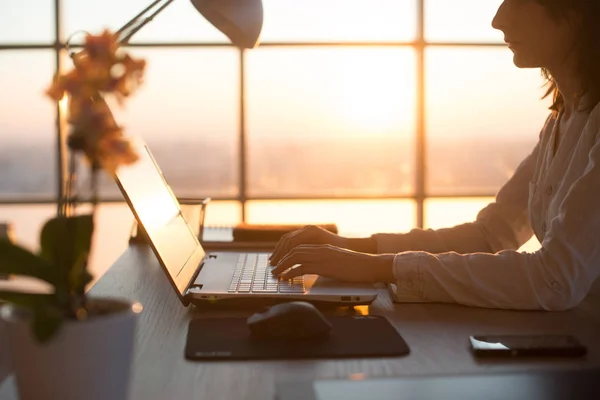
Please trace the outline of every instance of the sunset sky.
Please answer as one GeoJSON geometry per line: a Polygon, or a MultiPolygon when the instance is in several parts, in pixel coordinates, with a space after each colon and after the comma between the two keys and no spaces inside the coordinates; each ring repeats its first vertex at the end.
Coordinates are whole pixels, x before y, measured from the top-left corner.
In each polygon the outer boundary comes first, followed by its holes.
{"type": "MultiPolygon", "coordinates": [[[[279,137],[283,129],[291,138],[300,135],[362,136],[415,135],[415,55],[411,47],[343,48],[259,48],[247,52],[248,133],[253,137],[279,137]]],[[[505,47],[481,48],[449,48],[431,47],[426,52],[427,127],[429,135],[469,136],[474,134],[499,135],[536,135],[547,113],[547,104],[539,101],[542,81],[537,70],[520,70],[513,66],[511,52],[505,47]]],[[[146,83],[123,111],[116,110],[129,132],[148,137],[176,136],[182,138],[203,134],[226,140],[234,139],[238,124],[239,56],[233,48],[197,49],[133,49],[133,54],[148,60],[146,83]]],[[[262,41],[408,41],[414,39],[416,27],[416,0],[383,0],[366,2],[355,0],[263,0],[265,12],[262,41]]],[[[1,140],[52,140],[53,105],[42,93],[54,74],[52,51],[41,50],[32,52],[0,51],[0,97],[3,107],[0,111],[1,140]]],[[[428,0],[426,4],[426,38],[430,41],[502,42],[502,34],[490,26],[500,0],[428,0]]],[[[52,0],[3,0],[0,6],[0,43],[48,43],[53,41],[52,0]]],[[[199,15],[188,0],[177,0],[134,37],[133,42],[201,41],[226,43],[226,38],[199,15]]],[[[149,0],[64,0],[64,37],[81,30],[97,33],[105,28],[116,29],[148,4],[149,0]]]]}

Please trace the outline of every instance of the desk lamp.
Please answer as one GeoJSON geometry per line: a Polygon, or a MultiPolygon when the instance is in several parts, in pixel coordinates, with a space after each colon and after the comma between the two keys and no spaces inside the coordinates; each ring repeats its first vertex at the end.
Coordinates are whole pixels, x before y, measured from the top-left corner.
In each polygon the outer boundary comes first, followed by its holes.
{"type": "MultiPolygon", "coordinates": [[[[261,0],[190,0],[195,8],[215,27],[227,36],[234,45],[243,48],[255,48],[258,44],[263,22],[263,10],[261,0]]],[[[167,7],[176,0],[156,0],[118,30],[120,44],[127,44],[131,37],[167,7]]]]}

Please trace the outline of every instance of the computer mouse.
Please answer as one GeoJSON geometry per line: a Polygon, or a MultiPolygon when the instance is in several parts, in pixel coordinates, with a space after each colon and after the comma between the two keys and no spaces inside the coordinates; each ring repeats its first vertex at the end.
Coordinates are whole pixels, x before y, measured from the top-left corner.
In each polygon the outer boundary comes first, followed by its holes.
{"type": "Polygon", "coordinates": [[[261,338],[287,338],[292,339],[321,337],[327,335],[331,329],[331,324],[315,306],[307,302],[301,301],[292,301],[273,305],[264,312],[256,313],[251,316],[247,319],[247,324],[253,336],[261,338]]]}

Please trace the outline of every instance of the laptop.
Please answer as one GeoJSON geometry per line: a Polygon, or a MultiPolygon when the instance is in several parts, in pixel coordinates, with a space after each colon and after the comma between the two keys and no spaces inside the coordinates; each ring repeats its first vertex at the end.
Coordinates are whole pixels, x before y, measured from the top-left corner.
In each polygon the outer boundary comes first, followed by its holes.
{"type": "Polygon", "coordinates": [[[261,304],[270,304],[284,301],[299,300],[317,303],[348,305],[368,305],[377,297],[377,290],[373,285],[342,282],[314,275],[307,275],[284,281],[270,273],[273,267],[268,264],[269,253],[228,251],[210,253],[205,251],[193,230],[185,219],[178,201],[164,177],[147,144],[137,137],[133,141],[140,158],[135,164],[118,167],[115,176],[116,182],[134,215],[138,224],[146,232],[150,245],[160,264],[183,304],[214,302],[240,304],[250,304],[255,301],[261,304]]]}

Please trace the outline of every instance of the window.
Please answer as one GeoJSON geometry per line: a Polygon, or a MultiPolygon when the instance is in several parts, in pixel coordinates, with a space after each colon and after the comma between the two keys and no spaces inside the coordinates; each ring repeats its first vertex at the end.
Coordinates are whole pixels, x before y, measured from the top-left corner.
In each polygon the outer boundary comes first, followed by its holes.
{"type": "Polygon", "coordinates": [[[406,200],[348,200],[344,201],[336,200],[321,201],[317,200],[307,201],[250,201],[248,205],[247,218],[250,223],[281,223],[302,224],[337,223],[339,230],[347,236],[358,237],[366,236],[366,232],[399,232],[408,230],[415,225],[415,202],[406,200]]]}
{"type": "Polygon", "coordinates": [[[493,194],[511,177],[519,163],[532,151],[538,139],[541,127],[549,114],[549,99],[539,101],[544,92],[538,70],[519,70],[512,64],[511,57],[504,48],[444,47],[434,47],[426,50],[426,126],[428,167],[427,172],[427,195],[452,195],[493,194]]]}
{"type": "Polygon", "coordinates": [[[414,40],[416,32],[416,0],[357,0],[263,0],[264,16],[264,24],[261,36],[263,41],[270,42],[388,42],[414,40]]]}
{"type": "Polygon", "coordinates": [[[425,38],[428,42],[465,43],[490,43],[503,41],[503,33],[491,28],[491,23],[502,0],[424,0],[425,38]]]}
{"type": "Polygon", "coordinates": [[[0,46],[4,44],[24,44],[41,43],[48,44],[53,42],[55,38],[55,29],[54,0],[2,0],[0,7],[0,46]]]}
{"type": "Polygon", "coordinates": [[[414,51],[409,48],[318,48],[260,48],[248,54],[247,118],[248,134],[248,192],[251,197],[297,197],[316,196],[332,197],[411,195],[413,191],[415,120],[415,92],[414,51]]]}
{"type": "MultiPolygon", "coordinates": [[[[209,196],[221,198],[239,196],[238,132],[239,128],[239,54],[232,48],[204,49],[172,48],[132,49],[132,56],[143,58],[148,62],[143,87],[120,109],[116,104],[111,107],[118,122],[125,127],[125,134],[139,136],[145,140],[176,195],[180,197],[202,197],[209,196]]],[[[113,181],[105,177],[102,182],[101,195],[106,198],[117,198],[121,196],[113,181]]]]}
{"type": "MultiPolygon", "coordinates": [[[[131,43],[165,43],[178,42],[182,43],[209,42],[227,43],[227,38],[211,26],[195,9],[190,1],[175,1],[142,29],[132,38],[131,43]]],[[[117,30],[148,6],[153,1],[145,0],[62,0],[64,16],[63,40],[67,38],[72,34],[83,31],[98,33],[104,29],[117,30]]],[[[73,39],[75,43],[83,41],[82,35],[75,35],[73,39]]]]}
{"type": "Polygon", "coordinates": [[[56,109],[52,100],[44,96],[44,90],[51,82],[54,69],[54,53],[48,50],[12,51],[0,51],[0,105],[0,175],[0,200],[17,200],[24,196],[34,198],[48,198],[55,195],[57,186],[56,169],[56,134],[54,125],[56,109]]]}
{"type": "MultiPolygon", "coordinates": [[[[210,224],[230,224],[244,220],[252,222],[335,222],[350,233],[407,230],[415,226],[444,226],[469,220],[496,192],[532,148],[547,113],[548,102],[540,102],[543,82],[537,71],[517,69],[502,42],[502,34],[490,26],[501,0],[263,0],[265,14],[261,48],[242,52],[228,44],[228,40],[197,13],[189,1],[176,1],[131,39],[131,52],[149,61],[145,84],[124,110],[113,109],[128,134],[141,136],[148,142],[176,194],[183,197],[213,197],[207,220],[210,224]],[[424,69],[417,69],[423,53],[424,69]],[[425,121],[418,120],[423,105],[425,121]],[[417,86],[423,76],[424,91],[417,86]],[[425,169],[418,161],[425,158],[425,169]]],[[[56,185],[56,146],[55,106],[42,95],[56,67],[55,31],[61,32],[60,44],[77,31],[98,32],[105,28],[117,29],[149,4],[151,0],[61,0],[61,21],[57,21],[53,0],[4,0],[0,8],[0,82],[3,88],[0,115],[0,201],[7,203],[41,199],[52,201],[56,185]]],[[[103,180],[103,199],[122,199],[111,180],[103,180]]],[[[75,35],[73,41],[80,42],[83,35],[75,35]]]]}

